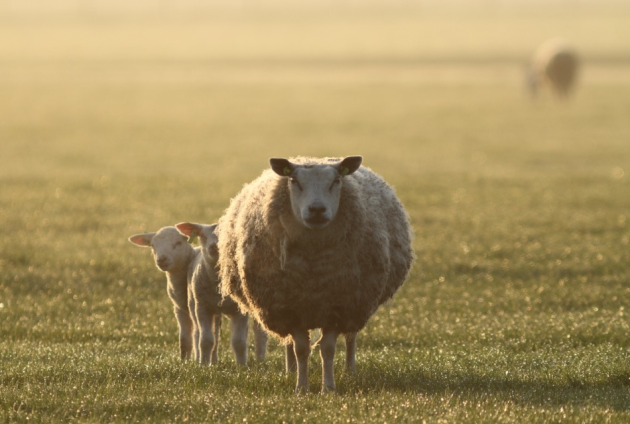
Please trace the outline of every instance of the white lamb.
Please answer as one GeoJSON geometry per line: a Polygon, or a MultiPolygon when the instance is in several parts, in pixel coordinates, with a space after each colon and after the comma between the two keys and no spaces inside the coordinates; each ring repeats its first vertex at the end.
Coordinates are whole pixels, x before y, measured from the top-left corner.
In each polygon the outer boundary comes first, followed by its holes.
{"type": "MultiPolygon", "coordinates": [[[[143,247],[151,247],[156,265],[167,277],[167,292],[173,303],[179,329],[180,356],[182,360],[193,358],[202,363],[216,362],[218,358],[217,343],[221,325],[221,314],[212,314],[209,325],[202,312],[203,328],[198,324],[195,311],[195,299],[192,289],[195,284],[201,287],[217,287],[218,281],[214,267],[216,263],[216,237],[214,233],[217,224],[210,226],[197,224],[196,228],[204,246],[195,248],[188,243],[189,238],[178,231],[176,227],[164,227],[154,233],[144,233],[131,236],[128,241],[143,247]],[[204,330],[203,339],[200,329],[204,330]],[[206,334],[209,328],[210,335],[206,334]]],[[[231,315],[232,343],[237,363],[245,364],[247,360],[247,316],[237,311],[231,315]]],[[[264,347],[256,347],[257,353],[262,352],[263,358],[267,340],[264,347]]],[[[210,297],[220,302],[221,298],[217,291],[213,298],[210,292],[210,297]]],[[[263,338],[256,336],[257,344],[263,338]]]]}
{"type": "Polygon", "coordinates": [[[550,39],[539,46],[532,57],[527,74],[527,80],[530,91],[533,97],[537,95],[541,87],[546,86],[560,99],[566,99],[571,94],[576,82],[580,61],[578,56],[574,49],[565,41],[560,39],[550,39]]]}
{"type": "Polygon", "coordinates": [[[391,187],[379,176],[361,165],[362,157],[352,156],[344,159],[323,158],[270,159],[271,168],[245,187],[232,201],[219,223],[220,276],[222,294],[232,296],[243,310],[249,311],[267,330],[293,344],[298,370],[296,392],[308,391],[308,358],[310,354],[309,329],[321,328],[320,350],[323,372],[322,392],[335,390],[333,368],[336,340],[339,334],[347,335],[347,357],[354,359],[354,342],[356,333],[362,329],[381,304],[391,298],[407,277],[413,258],[411,243],[412,235],[407,214],[391,187]]]}
{"type": "MultiPolygon", "coordinates": [[[[176,228],[192,242],[198,235],[200,243],[201,254],[197,257],[192,276],[189,281],[190,287],[189,295],[192,294],[193,305],[190,310],[195,325],[194,337],[201,364],[217,363],[219,329],[222,314],[227,315],[231,321],[231,344],[236,356],[237,363],[245,364],[247,360],[247,334],[248,316],[240,313],[237,305],[229,296],[223,300],[218,288],[219,282],[216,270],[216,266],[219,256],[217,245],[218,240],[215,231],[217,224],[207,225],[186,222],[177,224],[176,228]]],[[[254,333],[256,358],[261,361],[265,359],[268,336],[259,324],[255,322],[254,333]]]]}

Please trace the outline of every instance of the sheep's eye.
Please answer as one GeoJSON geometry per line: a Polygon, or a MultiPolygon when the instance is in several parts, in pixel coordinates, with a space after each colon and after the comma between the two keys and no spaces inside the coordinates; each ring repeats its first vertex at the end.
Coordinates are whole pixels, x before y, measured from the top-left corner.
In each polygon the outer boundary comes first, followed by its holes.
{"type": "Polygon", "coordinates": [[[182,241],[177,241],[173,246],[173,248],[180,246],[182,243],[182,241]]]}
{"type": "Polygon", "coordinates": [[[332,190],[334,186],[340,184],[341,182],[341,178],[338,177],[334,179],[330,187],[330,190],[332,190]]]}
{"type": "Polygon", "coordinates": [[[290,180],[291,184],[295,185],[299,188],[298,189],[302,190],[302,188],[300,184],[297,180],[298,179],[292,178],[290,180]]]}

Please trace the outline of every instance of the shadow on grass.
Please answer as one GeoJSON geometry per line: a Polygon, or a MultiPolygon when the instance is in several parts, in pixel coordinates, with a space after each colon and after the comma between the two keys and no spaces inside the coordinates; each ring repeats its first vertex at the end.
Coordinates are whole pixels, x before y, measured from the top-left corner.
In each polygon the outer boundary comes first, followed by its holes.
{"type": "Polygon", "coordinates": [[[509,401],[526,406],[543,406],[590,405],[622,412],[630,411],[630,402],[628,395],[630,388],[630,373],[625,372],[610,376],[598,382],[586,382],[573,380],[568,382],[528,381],[513,377],[480,376],[462,371],[441,371],[436,375],[421,369],[393,372],[372,366],[363,368],[355,375],[340,374],[339,394],[349,394],[387,391],[411,394],[436,395],[453,394],[459,397],[477,399],[494,399],[501,402],[509,401]]]}

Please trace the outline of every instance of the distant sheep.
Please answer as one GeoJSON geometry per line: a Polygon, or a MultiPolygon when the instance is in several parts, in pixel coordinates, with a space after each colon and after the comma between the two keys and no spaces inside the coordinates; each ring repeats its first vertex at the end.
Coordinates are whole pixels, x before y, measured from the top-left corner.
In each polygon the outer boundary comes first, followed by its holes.
{"type": "Polygon", "coordinates": [[[347,357],[354,359],[355,336],[384,302],[391,298],[407,277],[413,259],[412,234],[407,214],[392,188],[378,175],[363,166],[361,156],[352,156],[344,159],[299,157],[291,160],[270,158],[271,168],[245,187],[232,201],[219,223],[219,238],[221,290],[223,295],[231,295],[243,310],[247,310],[269,331],[293,344],[298,370],[296,392],[308,391],[308,358],[310,354],[309,329],[321,328],[320,350],[323,370],[323,392],[335,390],[333,368],[336,340],[339,334],[347,335],[347,357]]]}
{"type": "Polygon", "coordinates": [[[535,97],[543,86],[548,86],[553,93],[560,99],[566,99],[571,93],[576,83],[580,60],[575,50],[562,40],[558,39],[552,39],[543,43],[535,52],[532,58],[528,71],[528,86],[532,95],[535,97]]]}
{"type": "MultiPolygon", "coordinates": [[[[187,242],[189,238],[178,231],[176,227],[164,227],[154,233],[144,233],[131,236],[128,241],[143,247],[151,247],[156,265],[167,277],[167,292],[173,303],[179,329],[180,356],[182,360],[193,358],[203,363],[217,360],[217,351],[215,342],[218,338],[221,325],[221,316],[217,313],[210,318],[210,323],[204,319],[204,327],[199,327],[195,312],[195,298],[192,291],[193,281],[200,287],[217,286],[216,272],[212,264],[216,262],[216,238],[214,231],[217,225],[196,227],[201,240],[206,242],[203,248],[194,248],[187,242]],[[206,331],[210,328],[211,334],[204,333],[203,344],[201,334],[201,328],[206,331]],[[207,256],[202,252],[213,252],[214,258],[207,256]]],[[[244,364],[247,358],[247,317],[237,311],[232,317],[232,342],[235,352],[237,363],[244,364]]],[[[217,291],[213,298],[220,302],[221,298],[217,291]]],[[[261,350],[257,345],[257,351],[261,350]]]]}

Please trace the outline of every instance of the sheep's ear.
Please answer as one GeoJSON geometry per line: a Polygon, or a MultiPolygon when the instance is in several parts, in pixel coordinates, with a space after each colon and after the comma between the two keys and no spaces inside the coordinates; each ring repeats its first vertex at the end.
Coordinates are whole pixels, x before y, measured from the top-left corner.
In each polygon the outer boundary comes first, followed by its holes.
{"type": "Polygon", "coordinates": [[[131,236],[128,240],[132,243],[138,245],[138,246],[147,247],[151,246],[151,241],[153,237],[154,237],[156,233],[144,233],[142,234],[138,234],[131,236]]]}
{"type": "Polygon", "coordinates": [[[287,177],[291,175],[295,169],[295,165],[288,160],[283,158],[270,158],[269,162],[273,171],[280,176],[287,177]]]}
{"type": "Polygon", "coordinates": [[[180,233],[188,237],[188,243],[193,244],[196,240],[197,236],[201,233],[203,228],[202,225],[188,222],[185,222],[177,224],[175,226],[180,233]]]}
{"type": "Polygon", "coordinates": [[[349,175],[353,173],[361,166],[362,160],[362,156],[350,156],[343,159],[336,167],[340,175],[343,176],[349,175]]]}

